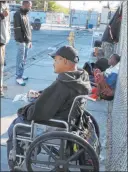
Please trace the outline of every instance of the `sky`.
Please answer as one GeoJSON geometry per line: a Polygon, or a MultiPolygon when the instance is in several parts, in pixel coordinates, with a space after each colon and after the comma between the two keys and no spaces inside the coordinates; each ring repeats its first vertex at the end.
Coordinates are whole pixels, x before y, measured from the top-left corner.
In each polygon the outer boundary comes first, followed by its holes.
{"type": "MultiPolygon", "coordinates": [[[[86,10],[93,9],[99,11],[100,13],[103,5],[107,5],[107,1],[100,1],[102,2],[98,1],[71,1],[71,9],[77,9],[86,10]]],[[[70,1],[56,1],[57,3],[65,7],[69,8],[70,1]]],[[[109,2],[111,7],[115,7],[116,5],[120,3],[120,1],[111,1],[109,2]]]]}

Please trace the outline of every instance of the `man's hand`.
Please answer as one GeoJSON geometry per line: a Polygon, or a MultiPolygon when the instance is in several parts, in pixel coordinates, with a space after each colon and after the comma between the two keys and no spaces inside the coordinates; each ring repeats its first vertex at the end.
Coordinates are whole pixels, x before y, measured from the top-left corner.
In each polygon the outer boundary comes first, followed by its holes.
{"type": "Polygon", "coordinates": [[[30,41],[29,46],[30,50],[32,47],[32,43],[30,41]]]}
{"type": "Polygon", "coordinates": [[[28,98],[38,98],[40,95],[40,93],[36,91],[32,90],[30,90],[27,95],[28,98]]]}
{"type": "Polygon", "coordinates": [[[4,10],[3,12],[3,16],[6,17],[9,15],[9,11],[8,10],[4,10]]]}

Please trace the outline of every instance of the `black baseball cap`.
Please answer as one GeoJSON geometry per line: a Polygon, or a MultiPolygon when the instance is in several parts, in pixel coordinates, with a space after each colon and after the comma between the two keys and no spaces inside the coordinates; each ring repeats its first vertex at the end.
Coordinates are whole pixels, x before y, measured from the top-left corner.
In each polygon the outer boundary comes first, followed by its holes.
{"type": "Polygon", "coordinates": [[[73,47],[69,46],[64,46],[60,48],[55,52],[51,54],[49,54],[52,58],[56,58],[54,57],[58,55],[60,56],[67,59],[68,60],[72,61],[74,63],[78,63],[79,61],[78,53],[77,52],[73,47]]]}

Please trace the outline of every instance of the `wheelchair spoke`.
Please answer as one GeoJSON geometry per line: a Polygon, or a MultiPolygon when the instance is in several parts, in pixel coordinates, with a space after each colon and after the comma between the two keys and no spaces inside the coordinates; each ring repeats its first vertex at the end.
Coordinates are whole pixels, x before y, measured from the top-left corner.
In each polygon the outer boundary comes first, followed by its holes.
{"type": "Polygon", "coordinates": [[[60,159],[63,160],[64,158],[64,145],[65,147],[64,141],[65,140],[61,139],[60,144],[60,151],[59,149],[60,153],[60,159]]]}
{"type": "Polygon", "coordinates": [[[56,167],[49,172],[58,172],[56,171],[57,167],[56,167]]]}
{"type": "Polygon", "coordinates": [[[72,155],[73,156],[69,157],[67,161],[66,160],[66,164],[78,157],[84,152],[84,149],[82,149],[80,150],[72,155]]]}
{"type": "Polygon", "coordinates": [[[54,156],[49,148],[43,144],[42,143],[42,147],[48,154],[49,155],[56,161],[57,161],[57,160],[56,156],[54,156]]]}
{"type": "Polygon", "coordinates": [[[46,168],[48,172],[98,172],[99,170],[99,162],[95,153],[92,147],[80,138],[74,134],[65,132],[53,132],[51,133],[47,133],[37,138],[31,145],[27,153],[26,164],[27,170],[33,172],[37,170],[40,171],[46,171],[46,168]],[[33,156],[33,153],[37,147],[41,148],[36,155],[36,157],[33,156]]]}
{"type": "Polygon", "coordinates": [[[52,153],[53,153],[57,156],[59,156],[59,150],[57,149],[53,146],[51,146],[47,145],[48,148],[51,149],[52,153]]]}

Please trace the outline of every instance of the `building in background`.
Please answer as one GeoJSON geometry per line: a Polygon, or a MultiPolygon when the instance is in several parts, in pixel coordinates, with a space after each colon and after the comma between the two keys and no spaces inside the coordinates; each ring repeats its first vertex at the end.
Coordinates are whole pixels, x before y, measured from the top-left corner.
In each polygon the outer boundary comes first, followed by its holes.
{"type": "Polygon", "coordinates": [[[87,11],[77,10],[72,10],[71,15],[71,25],[76,26],[80,26],[88,28],[92,28],[97,26],[98,24],[98,20],[100,16],[100,13],[96,11],[91,10],[87,11]]]}
{"type": "Polygon", "coordinates": [[[65,15],[64,13],[50,12],[47,12],[46,15],[46,23],[49,24],[68,24],[69,20],[69,15],[65,15]]]}

